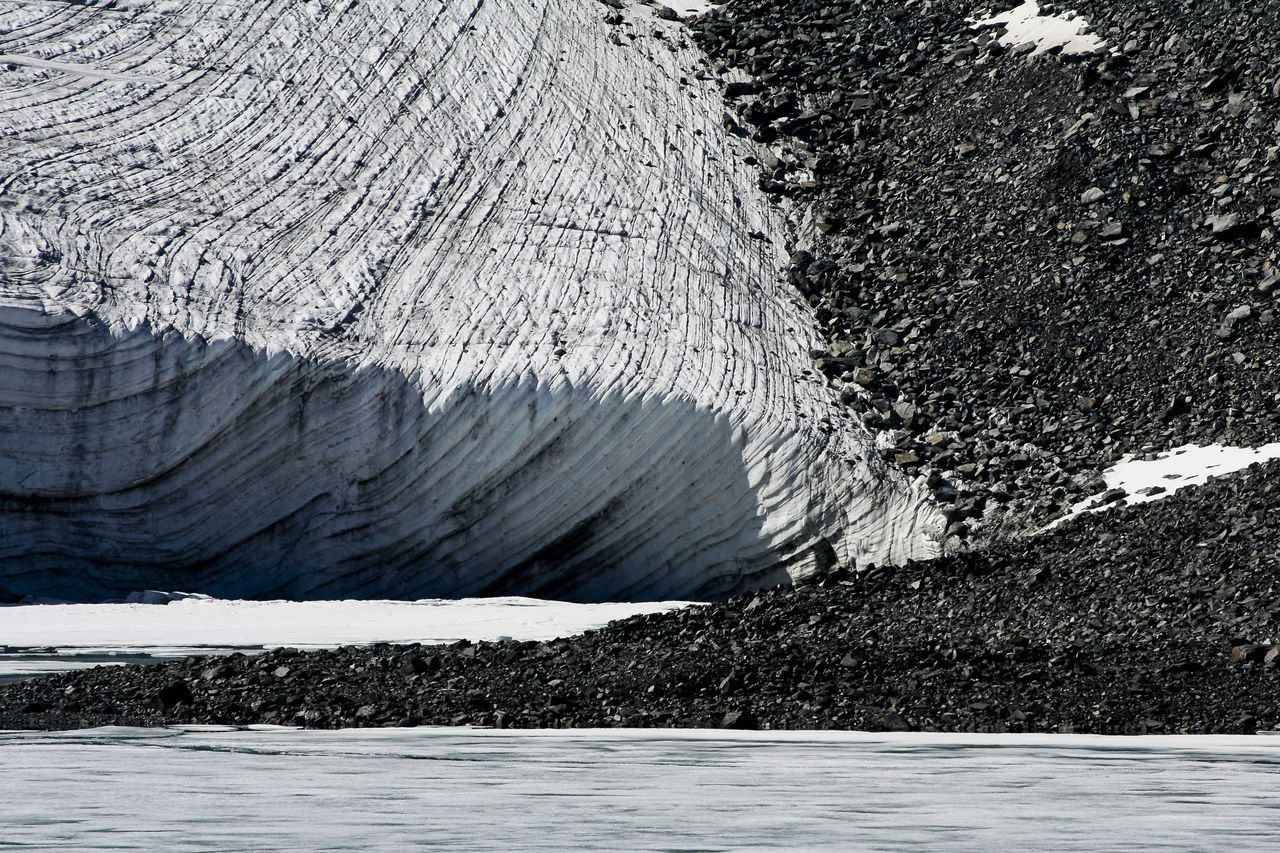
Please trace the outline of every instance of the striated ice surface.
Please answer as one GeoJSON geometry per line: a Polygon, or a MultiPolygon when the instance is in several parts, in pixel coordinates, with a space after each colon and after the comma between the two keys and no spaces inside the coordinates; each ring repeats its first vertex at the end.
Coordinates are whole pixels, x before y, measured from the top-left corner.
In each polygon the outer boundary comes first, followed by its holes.
{"type": "Polygon", "coordinates": [[[811,373],[812,319],[781,281],[780,212],[768,208],[738,141],[724,138],[717,89],[693,77],[697,58],[675,25],[638,6],[616,27],[593,0],[369,0],[365,2],[123,0],[110,4],[0,3],[0,462],[0,588],[42,596],[100,599],[143,588],[183,589],[225,597],[406,597],[521,594],[580,600],[702,598],[804,575],[827,566],[931,556],[940,519],[915,488],[880,462],[868,437],[811,373]]]}

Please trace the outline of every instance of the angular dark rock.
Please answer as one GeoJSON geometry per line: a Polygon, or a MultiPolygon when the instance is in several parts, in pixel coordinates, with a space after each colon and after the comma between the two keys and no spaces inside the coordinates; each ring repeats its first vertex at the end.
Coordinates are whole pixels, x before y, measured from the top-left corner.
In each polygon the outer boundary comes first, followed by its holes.
{"type": "Polygon", "coordinates": [[[166,712],[181,703],[190,703],[193,699],[193,694],[184,680],[174,680],[163,687],[155,694],[160,705],[166,712]]]}
{"type": "Polygon", "coordinates": [[[891,712],[884,715],[880,720],[880,726],[882,730],[894,732],[903,732],[912,731],[913,727],[907,718],[901,714],[896,712],[891,712]]]}
{"type": "Polygon", "coordinates": [[[759,721],[749,709],[726,712],[720,722],[720,728],[746,730],[753,730],[759,728],[759,721]]]}

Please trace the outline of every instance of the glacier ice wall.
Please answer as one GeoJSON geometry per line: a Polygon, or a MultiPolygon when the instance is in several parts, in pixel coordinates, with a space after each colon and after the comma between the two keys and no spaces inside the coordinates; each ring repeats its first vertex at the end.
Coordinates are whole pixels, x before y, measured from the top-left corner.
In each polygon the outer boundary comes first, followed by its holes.
{"type": "Polygon", "coordinates": [[[738,141],[724,138],[717,91],[692,75],[697,58],[676,27],[637,7],[616,27],[593,0],[117,1],[0,5],[0,587],[84,599],[153,586],[243,597],[399,597],[522,593],[576,599],[715,596],[844,564],[931,556],[940,518],[917,491],[879,461],[866,434],[807,371],[812,321],[779,279],[779,215],[762,199],[738,141]]]}

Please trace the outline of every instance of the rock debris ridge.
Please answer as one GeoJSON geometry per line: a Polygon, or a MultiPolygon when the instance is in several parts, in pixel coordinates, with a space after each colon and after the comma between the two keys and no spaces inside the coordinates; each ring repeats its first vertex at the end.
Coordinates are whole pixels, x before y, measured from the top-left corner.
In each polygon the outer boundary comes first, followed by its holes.
{"type": "Polygon", "coordinates": [[[1104,733],[1248,733],[1280,727],[1280,650],[1270,603],[1276,601],[1279,528],[1267,511],[1280,494],[1280,460],[1184,490],[1167,500],[1074,519],[1058,530],[986,550],[860,573],[835,572],[803,584],[744,594],[716,604],[637,616],[579,636],[547,642],[460,642],[447,646],[377,645],[305,652],[279,648],[257,656],[198,657],[147,666],[101,667],[0,686],[0,727],[53,729],[113,724],[284,724],[311,727],[466,724],[505,727],[699,727],[1104,733]]]}
{"type": "Polygon", "coordinates": [[[625,44],[594,2],[547,0],[330,4],[268,0],[230,4],[128,0],[107,4],[8,4],[0,12],[0,585],[11,591],[89,599],[147,587],[190,589],[222,596],[385,597],[519,593],[574,599],[717,596],[842,565],[924,558],[935,552],[940,518],[919,490],[879,459],[869,435],[812,370],[813,317],[784,282],[780,216],[758,189],[744,142],[723,134],[719,89],[692,73],[699,56],[676,24],[641,8],[624,13],[645,44],[625,44]]]}

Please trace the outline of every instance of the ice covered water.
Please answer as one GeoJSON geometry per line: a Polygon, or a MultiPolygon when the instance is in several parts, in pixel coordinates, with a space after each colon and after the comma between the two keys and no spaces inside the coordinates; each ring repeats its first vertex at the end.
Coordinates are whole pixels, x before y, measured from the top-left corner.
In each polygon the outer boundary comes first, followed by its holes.
{"type": "Polygon", "coordinates": [[[580,633],[637,614],[662,612],[687,605],[686,601],[581,604],[517,597],[474,598],[457,600],[426,599],[415,601],[241,601],[204,598],[179,599],[166,604],[49,604],[0,606],[0,683],[41,674],[113,663],[146,663],[193,654],[253,653],[281,646],[310,649],[380,642],[438,644],[461,640],[547,640],[580,633]]]}
{"type": "Polygon", "coordinates": [[[638,730],[517,732],[461,729],[297,730],[204,728],[182,730],[100,729],[75,733],[0,733],[0,762],[10,795],[0,799],[5,846],[21,849],[128,850],[398,850],[423,847],[473,851],[651,850],[656,851],[841,850],[1271,850],[1280,827],[1280,740],[1267,737],[1154,737],[899,735],[638,730]]]}

